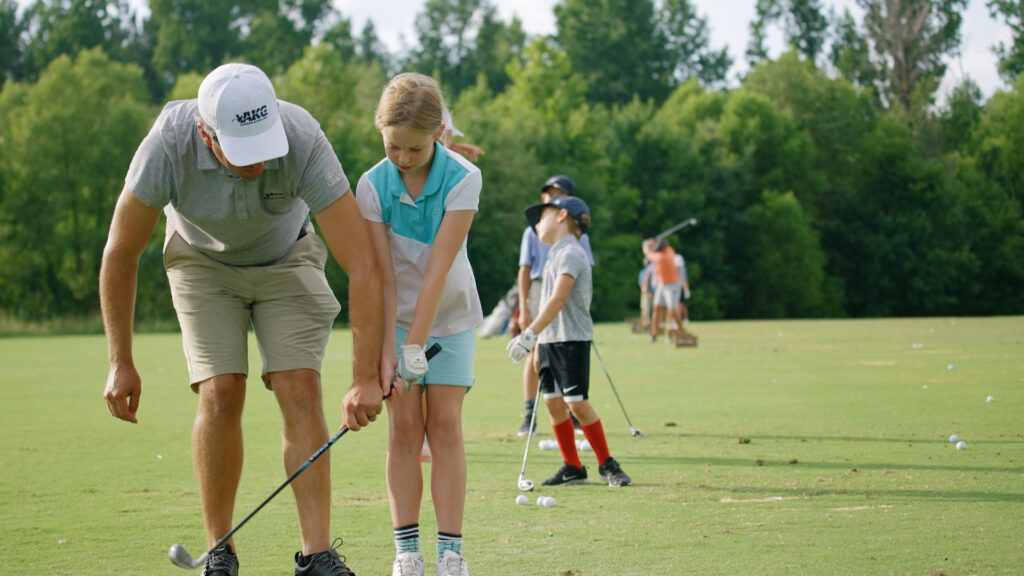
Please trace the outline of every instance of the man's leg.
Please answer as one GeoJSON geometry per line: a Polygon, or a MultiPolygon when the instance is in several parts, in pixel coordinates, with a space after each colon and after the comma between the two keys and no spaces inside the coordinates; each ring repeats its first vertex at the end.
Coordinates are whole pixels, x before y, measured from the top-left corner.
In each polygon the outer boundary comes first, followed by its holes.
{"type": "MultiPolygon", "coordinates": [[[[241,419],[245,395],[245,376],[241,374],[224,374],[206,380],[196,385],[199,401],[192,437],[194,467],[201,499],[208,548],[212,546],[231,530],[235,498],[242,468],[243,450],[241,419]]],[[[227,542],[234,548],[234,541],[227,542]]]]}
{"type": "MultiPolygon", "coordinates": [[[[320,376],[315,370],[299,369],[268,374],[283,416],[283,454],[286,473],[290,475],[328,441],[328,432],[322,406],[320,376]]],[[[302,554],[307,556],[330,549],[330,451],[323,454],[306,470],[291,483],[297,506],[302,540],[302,554]]]]}

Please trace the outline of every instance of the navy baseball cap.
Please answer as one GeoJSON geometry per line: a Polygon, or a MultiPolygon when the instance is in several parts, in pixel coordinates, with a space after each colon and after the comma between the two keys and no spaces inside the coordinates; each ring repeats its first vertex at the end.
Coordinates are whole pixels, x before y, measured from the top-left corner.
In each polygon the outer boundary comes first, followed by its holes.
{"type": "Polygon", "coordinates": [[[555,196],[549,202],[531,206],[523,211],[530,226],[536,231],[536,226],[540,219],[545,207],[550,206],[560,209],[565,209],[568,213],[577,223],[580,227],[581,231],[585,233],[589,227],[590,219],[590,212],[588,207],[584,201],[577,197],[573,196],[555,196]]]}
{"type": "Polygon", "coordinates": [[[549,178],[542,187],[541,192],[543,192],[550,187],[555,187],[569,195],[576,196],[577,194],[575,183],[571,178],[565,175],[556,175],[549,178]]]}

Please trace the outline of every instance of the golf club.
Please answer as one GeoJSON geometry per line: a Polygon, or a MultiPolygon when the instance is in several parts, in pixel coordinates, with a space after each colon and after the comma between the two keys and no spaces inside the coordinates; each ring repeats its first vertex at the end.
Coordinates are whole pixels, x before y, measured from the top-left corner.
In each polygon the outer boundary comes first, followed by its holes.
{"type": "MultiPolygon", "coordinates": [[[[184,547],[176,543],[169,548],[169,556],[172,563],[182,568],[189,569],[195,569],[205,562],[211,553],[220,547],[268,503],[344,435],[348,432],[349,428],[343,427],[339,432],[322,446],[304,463],[289,476],[278,488],[215,544],[198,558],[194,559],[184,547]]],[[[424,353],[428,360],[441,351],[441,345],[436,343],[424,353]]]]}
{"type": "Polygon", "coordinates": [[[643,437],[643,432],[637,428],[633,427],[629,417],[616,389],[612,381],[612,379],[605,365],[597,347],[596,341],[592,341],[592,347],[606,376],[616,398],[622,410],[633,437],[638,438],[638,439],[643,437]]]}
{"type": "Polygon", "coordinates": [[[534,487],[534,482],[525,478],[525,470],[530,446],[532,439],[537,411],[541,408],[536,404],[540,397],[539,391],[534,402],[534,408],[531,417],[529,430],[520,474],[518,480],[518,488],[522,491],[532,491],[534,487]]]}
{"type": "Polygon", "coordinates": [[[668,229],[658,234],[655,238],[656,240],[660,240],[685,227],[691,225],[696,225],[698,221],[694,218],[690,218],[680,222],[668,229]]]}

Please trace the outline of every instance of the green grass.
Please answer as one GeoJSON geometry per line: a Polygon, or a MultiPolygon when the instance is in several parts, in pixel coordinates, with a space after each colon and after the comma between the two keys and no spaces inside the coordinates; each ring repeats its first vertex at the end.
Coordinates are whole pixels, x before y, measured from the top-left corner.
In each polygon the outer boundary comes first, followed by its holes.
{"type": "MultiPolygon", "coordinates": [[[[524,442],[515,435],[521,409],[520,370],[504,358],[504,339],[478,341],[477,382],[464,411],[469,474],[464,548],[475,575],[846,574],[1021,574],[1024,551],[1024,318],[695,323],[701,346],[678,350],[632,335],[624,324],[599,325],[597,343],[634,425],[646,433],[634,440],[598,362],[592,364],[592,399],[604,421],[613,453],[636,482],[631,488],[613,489],[597,484],[535,491],[558,498],[554,509],[514,505],[524,442]],[[959,452],[945,439],[954,432],[969,444],[959,452]]],[[[136,337],[137,362],[145,384],[137,427],[110,418],[101,396],[107,370],[102,336],[0,338],[0,471],[0,553],[7,573],[60,575],[183,574],[167,560],[166,549],[178,541],[195,555],[204,551],[203,530],[191,463],[189,438],[196,397],[188,391],[178,334],[147,334],[136,337]]],[[[388,574],[394,553],[384,482],[385,426],[345,436],[332,450],[333,532],[345,538],[344,552],[359,576],[388,574]]],[[[280,415],[272,396],[258,383],[250,388],[245,415],[246,458],[235,518],[239,520],[283,481],[280,452],[280,415]]],[[[289,574],[290,557],[299,546],[293,500],[287,490],[260,512],[237,536],[244,576],[289,574]]],[[[324,372],[328,420],[335,426],[350,371],[350,333],[340,330],[333,335],[324,372]]],[[[538,483],[561,464],[556,452],[532,449],[526,475],[538,483]]],[[[428,496],[420,520],[424,551],[433,552],[435,526],[428,496]]],[[[584,452],[585,463],[596,473],[592,453],[584,452]]]]}

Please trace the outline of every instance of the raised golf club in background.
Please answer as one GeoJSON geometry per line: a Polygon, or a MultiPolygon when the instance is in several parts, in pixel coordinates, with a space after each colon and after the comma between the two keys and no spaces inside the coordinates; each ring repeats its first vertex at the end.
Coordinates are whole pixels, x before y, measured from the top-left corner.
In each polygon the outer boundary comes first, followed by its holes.
{"type": "MultiPolygon", "coordinates": [[[[322,446],[304,463],[297,469],[272,493],[258,506],[208,550],[195,560],[180,544],[174,543],[169,550],[170,560],[177,566],[187,569],[194,569],[200,566],[209,556],[212,552],[222,546],[249,520],[335,443],[349,430],[345,426],[322,446]]],[[[436,343],[425,352],[425,356],[429,360],[442,350],[440,344],[436,343]]]]}
{"type": "Polygon", "coordinates": [[[656,240],[660,240],[688,226],[697,224],[697,220],[694,218],[689,218],[680,222],[666,230],[658,234],[655,238],[656,240]]]}
{"type": "Polygon", "coordinates": [[[634,428],[618,393],[613,383],[610,375],[600,354],[595,341],[592,341],[592,347],[606,376],[616,398],[624,415],[630,430],[632,436],[639,439],[643,437],[643,432],[636,428],[634,428]]]}
{"type": "Polygon", "coordinates": [[[533,434],[535,429],[536,413],[540,410],[540,406],[537,402],[540,398],[540,393],[538,389],[538,393],[534,400],[534,408],[532,412],[523,461],[518,480],[518,488],[522,491],[532,491],[534,487],[533,481],[526,479],[525,474],[526,465],[533,434]]]}

